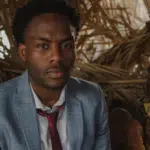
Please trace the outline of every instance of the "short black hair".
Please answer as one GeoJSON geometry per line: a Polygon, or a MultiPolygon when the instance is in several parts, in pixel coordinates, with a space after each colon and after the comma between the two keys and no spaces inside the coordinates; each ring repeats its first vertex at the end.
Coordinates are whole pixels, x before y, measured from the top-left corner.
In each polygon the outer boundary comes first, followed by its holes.
{"type": "Polygon", "coordinates": [[[80,19],[79,15],[76,10],[77,9],[73,8],[63,1],[53,0],[33,0],[31,1],[30,1],[21,8],[17,8],[16,12],[12,26],[12,30],[15,41],[17,45],[20,43],[24,43],[24,33],[26,28],[29,23],[33,18],[33,17],[37,16],[41,14],[48,13],[57,13],[62,15],[67,16],[72,26],[75,28],[76,32],[77,33],[78,33],[80,24],[80,19]]]}

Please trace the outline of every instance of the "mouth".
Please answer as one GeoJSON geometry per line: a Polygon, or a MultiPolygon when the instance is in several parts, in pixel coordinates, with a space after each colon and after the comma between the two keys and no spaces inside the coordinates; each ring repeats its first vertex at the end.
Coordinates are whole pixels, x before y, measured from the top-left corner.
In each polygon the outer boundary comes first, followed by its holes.
{"type": "Polygon", "coordinates": [[[51,69],[47,71],[47,75],[50,75],[51,78],[56,79],[60,78],[64,78],[65,74],[64,71],[61,70],[57,68],[53,68],[55,69],[51,69]]]}

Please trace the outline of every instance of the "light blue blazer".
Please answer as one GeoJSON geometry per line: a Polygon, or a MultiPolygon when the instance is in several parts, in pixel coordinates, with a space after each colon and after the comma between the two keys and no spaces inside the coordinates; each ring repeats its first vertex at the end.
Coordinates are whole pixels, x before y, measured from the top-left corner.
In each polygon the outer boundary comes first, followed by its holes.
{"type": "MultiPolygon", "coordinates": [[[[68,82],[67,87],[66,97],[67,117],[67,132],[70,145],[70,150],[110,150],[110,141],[108,123],[107,111],[102,92],[100,88],[96,84],[92,83],[79,79],[73,78],[71,77],[68,82]]],[[[37,116],[36,109],[31,90],[29,84],[28,79],[28,75],[27,71],[20,76],[4,83],[0,84],[0,150],[41,150],[40,135],[39,128],[39,124],[37,116]]]]}

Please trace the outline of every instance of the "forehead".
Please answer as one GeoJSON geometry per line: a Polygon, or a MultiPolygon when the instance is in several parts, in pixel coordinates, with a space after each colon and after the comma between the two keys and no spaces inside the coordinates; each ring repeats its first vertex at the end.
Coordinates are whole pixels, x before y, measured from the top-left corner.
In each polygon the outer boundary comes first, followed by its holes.
{"type": "Polygon", "coordinates": [[[29,23],[26,29],[25,36],[30,37],[39,36],[43,35],[48,38],[56,38],[61,37],[61,39],[64,35],[64,39],[67,36],[72,36],[71,25],[68,18],[62,15],[57,14],[53,13],[49,13],[51,14],[44,14],[37,16],[33,17],[32,21],[29,23]]]}

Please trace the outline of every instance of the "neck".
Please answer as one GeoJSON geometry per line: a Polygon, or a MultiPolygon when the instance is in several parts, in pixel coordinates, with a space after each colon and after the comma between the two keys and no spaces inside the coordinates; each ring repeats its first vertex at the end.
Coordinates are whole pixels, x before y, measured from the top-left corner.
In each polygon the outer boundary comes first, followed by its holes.
{"type": "Polygon", "coordinates": [[[50,107],[52,107],[59,99],[61,93],[63,89],[55,90],[53,90],[49,88],[45,88],[41,86],[39,86],[31,81],[31,84],[34,91],[37,95],[42,103],[47,106],[50,107]]]}

